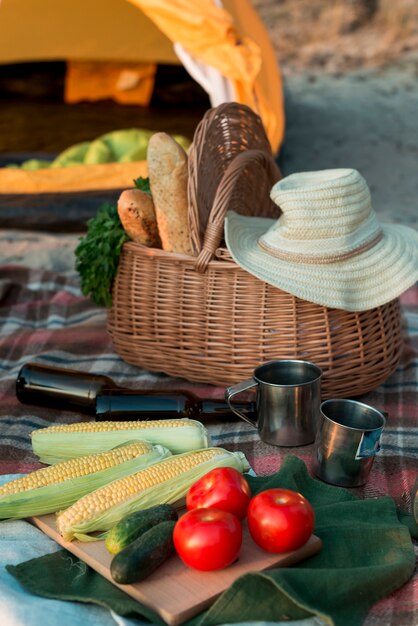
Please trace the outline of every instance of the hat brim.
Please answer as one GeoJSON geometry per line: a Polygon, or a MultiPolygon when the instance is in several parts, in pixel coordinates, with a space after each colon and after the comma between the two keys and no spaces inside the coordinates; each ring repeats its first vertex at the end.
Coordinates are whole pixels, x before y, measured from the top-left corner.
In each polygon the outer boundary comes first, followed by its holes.
{"type": "Polygon", "coordinates": [[[303,263],[277,258],[258,245],[258,240],[276,221],[271,219],[245,216],[229,211],[225,220],[225,238],[227,247],[236,263],[252,275],[269,284],[304,300],[327,307],[341,309],[348,311],[363,311],[383,305],[398,297],[418,280],[418,233],[411,228],[401,225],[390,224],[382,225],[383,237],[375,246],[350,258],[325,264],[303,263]]]}

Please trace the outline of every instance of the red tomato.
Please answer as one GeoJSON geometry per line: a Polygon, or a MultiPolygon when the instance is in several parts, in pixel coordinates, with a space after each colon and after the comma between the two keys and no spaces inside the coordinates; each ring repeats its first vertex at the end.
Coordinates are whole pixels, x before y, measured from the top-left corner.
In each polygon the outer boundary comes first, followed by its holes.
{"type": "Polygon", "coordinates": [[[281,553],[297,549],[306,543],[313,531],[315,518],[312,506],[300,493],[285,489],[269,489],[258,494],[252,498],[248,510],[248,527],[253,540],[264,550],[274,553],[281,553]]]}
{"type": "Polygon", "coordinates": [[[174,545],[179,556],[186,565],[194,569],[205,571],[221,569],[226,567],[235,561],[238,556],[242,542],[242,529],[240,521],[233,514],[216,509],[204,508],[192,510],[186,513],[176,522],[173,535],[174,545]]]}
{"type": "Polygon", "coordinates": [[[210,471],[191,486],[186,497],[186,505],[188,510],[200,508],[215,508],[232,513],[241,520],[245,518],[251,497],[251,493],[250,488],[246,480],[238,470],[230,467],[224,467],[220,468],[216,468],[210,471]]]}

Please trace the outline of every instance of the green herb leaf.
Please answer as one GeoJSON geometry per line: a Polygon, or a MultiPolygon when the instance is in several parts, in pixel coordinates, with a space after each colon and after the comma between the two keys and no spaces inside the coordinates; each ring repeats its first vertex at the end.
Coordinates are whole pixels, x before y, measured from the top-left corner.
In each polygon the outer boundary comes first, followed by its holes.
{"type": "Polygon", "coordinates": [[[133,180],[136,189],[138,189],[150,194],[151,193],[149,181],[149,178],[138,177],[138,178],[133,180]]]}
{"type": "Polygon", "coordinates": [[[82,294],[90,297],[98,306],[110,307],[112,303],[111,289],[117,271],[122,245],[129,239],[121,224],[116,205],[104,204],[99,208],[96,216],[87,222],[87,234],[80,238],[80,242],[75,251],[76,260],[75,269],[80,274],[82,294]]]}

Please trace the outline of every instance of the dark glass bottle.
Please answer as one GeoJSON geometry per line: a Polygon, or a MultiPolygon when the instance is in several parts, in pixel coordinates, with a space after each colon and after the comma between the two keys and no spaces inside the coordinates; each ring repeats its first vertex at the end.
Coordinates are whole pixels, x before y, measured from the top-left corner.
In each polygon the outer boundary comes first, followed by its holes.
{"type": "MultiPolygon", "coordinates": [[[[161,419],[190,418],[205,422],[209,420],[235,420],[236,418],[226,401],[214,399],[199,399],[188,391],[165,391],[117,390],[106,390],[97,395],[95,416],[97,421],[110,420],[161,419]]],[[[249,402],[242,403],[236,402],[242,410],[253,413],[255,405],[249,402]]]]}
{"type": "MultiPolygon", "coordinates": [[[[23,403],[63,410],[73,410],[94,415],[98,421],[109,420],[115,421],[120,420],[190,418],[204,422],[210,420],[235,420],[236,417],[226,401],[214,399],[200,399],[187,390],[136,390],[119,387],[109,377],[30,363],[20,369],[16,384],[16,396],[23,403]]],[[[234,404],[240,405],[240,409],[252,414],[255,406],[252,402],[240,402],[234,400],[234,404]]]]}
{"type": "Polygon", "coordinates": [[[97,395],[105,389],[116,389],[117,385],[107,376],[93,374],[33,363],[28,363],[21,368],[16,381],[16,396],[21,403],[63,410],[73,410],[94,415],[97,395]]]}

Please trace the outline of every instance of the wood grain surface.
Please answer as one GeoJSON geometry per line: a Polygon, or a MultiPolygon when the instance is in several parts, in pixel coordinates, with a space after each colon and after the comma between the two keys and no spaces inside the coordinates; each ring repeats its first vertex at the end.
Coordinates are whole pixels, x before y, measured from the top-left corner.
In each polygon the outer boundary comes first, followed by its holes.
{"type": "Polygon", "coordinates": [[[54,514],[31,518],[32,522],[46,534],[132,597],[153,610],[170,626],[178,626],[211,605],[220,594],[224,591],[240,576],[251,571],[260,571],[271,568],[291,566],[317,553],[321,548],[321,540],[313,535],[305,545],[298,550],[283,554],[270,554],[258,548],[251,538],[245,523],[242,548],[238,560],[226,569],[209,572],[199,572],[186,567],[176,555],[171,557],[147,579],[132,585],[117,585],[111,577],[109,567],[113,557],[107,550],[103,541],[84,543],[78,541],[66,542],[56,531],[54,514]]]}

